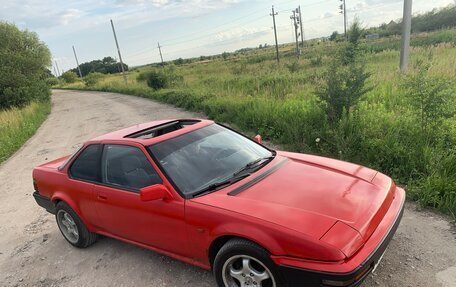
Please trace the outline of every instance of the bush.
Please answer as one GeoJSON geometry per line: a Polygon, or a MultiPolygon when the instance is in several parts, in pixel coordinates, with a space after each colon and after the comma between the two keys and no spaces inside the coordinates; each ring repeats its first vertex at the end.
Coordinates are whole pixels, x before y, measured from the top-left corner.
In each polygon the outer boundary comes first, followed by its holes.
{"type": "Polygon", "coordinates": [[[299,61],[295,61],[291,64],[286,64],[286,66],[290,73],[294,73],[298,72],[301,68],[298,62],[299,61]]]}
{"type": "Polygon", "coordinates": [[[77,81],[78,80],[78,76],[74,72],[70,71],[67,71],[61,75],[62,79],[66,82],[64,83],[73,83],[77,81]]]}
{"type": "Polygon", "coordinates": [[[348,116],[352,108],[364,94],[365,94],[371,89],[365,85],[371,74],[365,71],[365,62],[362,56],[362,50],[360,46],[361,37],[363,33],[358,23],[356,21],[351,27],[349,31],[349,42],[340,50],[337,58],[333,59],[323,78],[323,83],[316,92],[318,96],[327,103],[327,115],[332,124],[336,125],[341,118],[344,112],[348,116]]]}
{"type": "Polygon", "coordinates": [[[158,71],[155,70],[141,73],[136,80],[141,81],[146,81],[147,85],[152,89],[157,90],[174,86],[183,81],[183,77],[175,73],[173,69],[170,69],[158,71]]]}
{"type": "Polygon", "coordinates": [[[100,80],[104,78],[104,74],[96,72],[93,72],[84,77],[83,80],[84,81],[86,86],[93,86],[97,84],[100,80]]]}
{"type": "Polygon", "coordinates": [[[161,89],[167,87],[168,85],[168,80],[165,74],[166,73],[160,72],[162,73],[158,72],[152,71],[154,72],[150,72],[147,78],[147,85],[155,90],[161,89]]]}
{"type": "Polygon", "coordinates": [[[432,159],[433,159],[429,164],[432,172],[428,175],[418,179],[412,182],[409,187],[409,195],[414,199],[419,201],[423,205],[441,209],[450,213],[456,218],[456,150],[451,150],[447,152],[442,152],[439,154],[433,154],[432,159]]]}
{"type": "Polygon", "coordinates": [[[410,101],[410,106],[413,107],[419,119],[419,121],[421,132],[427,142],[436,138],[436,132],[441,129],[443,120],[446,118],[451,117],[454,113],[454,108],[450,101],[452,96],[450,88],[451,81],[442,77],[430,76],[429,71],[432,65],[420,59],[416,64],[417,72],[408,76],[405,81],[404,86],[407,92],[406,95],[410,101]]]}
{"type": "Polygon", "coordinates": [[[52,87],[53,86],[59,85],[60,83],[59,79],[55,77],[50,77],[46,79],[46,83],[50,86],[52,87]]]}
{"type": "Polygon", "coordinates": [[[45,81],[47,77],[47,68],[51,63],[51,55],[49,50],[44,43],[39,40],[37,34],[27,31],[20,31],[15,25],[7,23],[0,22],[0,110],[15,107],[23,107],[35,100],[49,100],[50,94],[50,90],[45,81]]]}

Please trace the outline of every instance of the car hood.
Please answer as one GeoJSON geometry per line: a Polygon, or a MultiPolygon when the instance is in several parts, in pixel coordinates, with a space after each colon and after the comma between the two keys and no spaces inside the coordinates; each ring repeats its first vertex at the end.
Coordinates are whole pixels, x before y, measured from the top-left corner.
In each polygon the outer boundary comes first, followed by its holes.
{"type": "Polygon", "coordinates": [[[211,194],[193,199],[198,202],[255,217],[296,231],[330,243],[342,249],[346,248],[346,254],[355,252],[359,245],[366,241],[378,225],[391,204],[395,187],[391,179],[371,169],[345,162],[316,156],[284,152],[278,152],[276,158],[266,166],[244,180],[224,189],[211,194]],[[349,229],[351,234],[355,234],[358,239],[353,242],[337,242],[343,229],[349,229]],[[358,246],[347,246],[352,243],[358,246]],[[332,232],[327,232],[333,228],[332,232]]]}

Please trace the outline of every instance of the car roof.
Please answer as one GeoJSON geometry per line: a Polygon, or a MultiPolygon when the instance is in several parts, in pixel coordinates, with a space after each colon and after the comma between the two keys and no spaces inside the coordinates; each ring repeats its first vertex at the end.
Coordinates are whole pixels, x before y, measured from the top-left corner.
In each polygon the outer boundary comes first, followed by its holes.
{"type": "Polygon", "coordinates": [[[214,122],[210,120],[198,119],[169,119],[167,120],[160,120],[143,123],[132,126],[126,128],[101,135],[88,141],[91,143],[109,141],[113,141],[117,142],[121,141],[130,142],[136,142],[146,146],[181,135],[186,133],[200,128],[206,126],[213,124],[214,122]],[[192,124],[183,126],[183,128],[157,136],[150,138],[135,137],[134,135],[143,131],[157,127],[163,126],[169,124],[176,123],[178,122],[192,122],[192,124]]]}

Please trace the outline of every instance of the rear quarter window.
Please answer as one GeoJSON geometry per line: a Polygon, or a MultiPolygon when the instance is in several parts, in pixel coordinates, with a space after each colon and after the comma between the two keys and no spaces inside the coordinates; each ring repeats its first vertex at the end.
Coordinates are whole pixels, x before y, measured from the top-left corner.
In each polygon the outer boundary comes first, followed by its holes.
{"type": "Polygon", "coordinates": [[[75,179],[98,182],[100,181],[100,164],[101,146],[98,144],[94,144],[86,147],[77,157],[73,162],[70,167],[69,172],[70,176],[75,179]]]}

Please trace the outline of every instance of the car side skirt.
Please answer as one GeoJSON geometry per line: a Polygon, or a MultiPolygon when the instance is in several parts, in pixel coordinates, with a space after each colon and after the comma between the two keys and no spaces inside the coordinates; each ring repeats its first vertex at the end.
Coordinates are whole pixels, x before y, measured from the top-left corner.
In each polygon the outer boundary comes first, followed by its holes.
{"type": "Polygon", "coordinates": [[[211,266],[202,263],[198,261],[192,259],[188,257],[183,256],[164,250],[148,245],[135,241],[123,238],[104,231],[101,231],[97,230],[96,233],[105,236],[109,237],[128,243],[139,246],[164,255],[184,262],[201,268],[207,270],[211,270],[211,266]]]}

